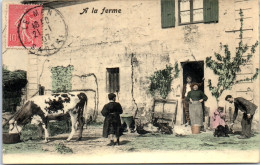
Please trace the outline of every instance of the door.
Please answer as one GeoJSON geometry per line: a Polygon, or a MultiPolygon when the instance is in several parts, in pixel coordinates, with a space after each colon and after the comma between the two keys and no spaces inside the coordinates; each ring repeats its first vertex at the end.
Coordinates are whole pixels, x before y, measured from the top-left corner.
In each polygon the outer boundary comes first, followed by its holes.
{"type": "MultiPolygon", "coordinates": [[[[185,95],[184,90],[187,94],[187,90],[189,90],[186,88],[186,90],[184,88],[186,87],[184,84],[187,84],[187,77],[191,77],[191,82],[194,83],[194,82],[199,83],[203,83],[199,86],[199,90],[203,91],[204,93],[204,61],[195,61],[193,62],[183,62],[181,63],[183,70],[183,81],[182,86],[184,91],[181,93],[183,94],[181,95],[185,95]]],[[[187,123],[187,122],[189,119],[189,109],[188,102],[183,102],[183,123],[187,123]]],[[[203,104],[203,117],[205,113],[204,104],[203,102],[203,104]]]]}

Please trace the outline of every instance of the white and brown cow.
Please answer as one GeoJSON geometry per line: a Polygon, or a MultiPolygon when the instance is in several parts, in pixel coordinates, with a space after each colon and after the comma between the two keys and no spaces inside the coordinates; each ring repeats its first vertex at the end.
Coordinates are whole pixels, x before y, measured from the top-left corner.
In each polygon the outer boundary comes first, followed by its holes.
{"type": "Polygon", "coordinates": [[[21,132],[23,126],[30,122],[37,125],[42,127],[44,129],[45,137],[45,142],[48,142],[49,136],[48,128],[50,120],[56,120],[69,119],[68,117],[70,116],[72,126],[71,132],[66,141],[70,141],[77,129],[77,121],[80,131],[77,140],[81,140],[82,136],[84,122],[84,118],[83,114],[86,110],[87,104],[87,97],[85,93],[79,92],[72,92],[70,93],[60,93],[48,95],[36,96],[26,101],[24,105],[14,116],[9,122],[9,133],[17,133],[21,132]]]}

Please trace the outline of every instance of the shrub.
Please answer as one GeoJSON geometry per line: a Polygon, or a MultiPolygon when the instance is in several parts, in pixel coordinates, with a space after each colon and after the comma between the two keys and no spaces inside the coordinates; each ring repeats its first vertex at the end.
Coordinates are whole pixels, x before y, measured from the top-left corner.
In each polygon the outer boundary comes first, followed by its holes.
{"type": "Polygon", "coordinates": [[[171,90],[171,84],[173,79],[178,77],[179,74],[178,63],[176,63],[174,69],[176,74],[172,75],[173,67],[171,66],[166,65],[166,68],[161,70],[156,71],[150,78],[149,76],[150,82],[149,90],[152,96],[155,96],[155,93],[157,93],[162,97],[160,98],[166,99],[166,98],[171,90]]]}
{"type": "Polygon", "coordinates": [[[20,105],[21,101],[21,97],[23,94],[22,89],[26,86],[27,82],[27,80],[26,71],[20,70],[13,71],[9,71],[7,68],[3,67],[3,110],[6,112],[14,112],[16,111],[16,107],[20,105]]]}

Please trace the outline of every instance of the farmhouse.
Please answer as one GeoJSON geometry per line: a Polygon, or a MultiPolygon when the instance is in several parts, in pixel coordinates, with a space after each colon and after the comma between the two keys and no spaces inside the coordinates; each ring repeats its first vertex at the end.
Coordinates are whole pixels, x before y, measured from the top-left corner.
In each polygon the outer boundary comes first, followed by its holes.
{"type": "MultiPolygon", "coordinates": [[[[155,111],[160,111],[161,101],[166,111],[175,115],[177,124],[184,124],[184,116],[182,102],[182,89],[187,77],[191,76],[195,82],[204,82],[201,88],[209,98],[205,103],[206,116],[210,116],[217,107],[217,103],[208,86],[209,79],[215,87],[218,81],[218,77],[206,64],[206,58],[211,57],[215,59],[214,52],[224,55],[224,49],[222,45],[228,44],[232,58],[240,41],[239,35],[240,31],[240,8],[243,13],[243,42],[252,45],[259,39],[258,18],[258,0],[183,0],[119,1],[115,3],[99,0],[101,1],[89,1],[63,5],[54,2],[49,4],[61,13],[67,29],[67,37],[65,43],[58,52],[48,56],[42,56],[28,53],[28,50],[12,49],[3,54],[3,63],[11,69],[27,69],[28,84],[26,97],[29,98],[38,93],[39,89],[45,94],[54,92],[67,91],[84,91],[88,94],[89,102],[88,108],[98,114],[98,119],[103,120],[100,114],[103,106],[107,101],[107,94],[111,92],[115,93],[125,113],[143,115],[151,114],[155,111]],[[156,71],[165,69],[167,65],[173,67],[172,76],[179,72],[172,80],[167,97],[163,100],[159,94],[152,95],[149,91],[150,79],[156,71]],[[101,10],[105,7],[105,12],[109,9],[118,9],[118,13],[102,14],[93,14],[89,11],[81,15],[82,9],[93,8],[101,10]],[[17,64],[19,58],[26,65],[17,64]],[[154,105],[156,99],[159,103],[154,105]]],[[[227,104],[224,99],[227,94],[231,94],[235,97],[241,96],[259,105],[259,78],[253,81],[247,81],[233,86],[231,90],[224,91],[219,99],[219,105],[223,105],[228,113],[232,105],[227,104]]],[[[259,68],[259,48],[247,65],[243,66],[237,78],[241,79],[252,76],[255,72],[255,68],[259,68]]],[[[257,127],[259,119],[259,109],[255,115],[254,126],[257,127]]]]}

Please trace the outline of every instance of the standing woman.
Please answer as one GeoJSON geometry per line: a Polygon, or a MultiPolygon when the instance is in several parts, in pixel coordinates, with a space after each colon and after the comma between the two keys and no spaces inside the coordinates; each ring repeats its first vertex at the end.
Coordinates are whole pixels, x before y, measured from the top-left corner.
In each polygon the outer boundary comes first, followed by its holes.
{"type": "Polygon", "coordinates": [[[198,85],[197,83],[193,83],[192,86],[192,91],[188,92],[188,94],[186,98],[187,101],[189,101],[189,112],[191,124],[192,133],[195,134],[199,133],[201,125],[202,127],[203,125],[203,111],[202,102],[207,100],[209,98],[200,90],[198,90],[198,85]]]}
{"type": "Polygon", "coordinates": [[[123,112],[122,108],[120,104],[120,103],[115,102],[116,98],[116,95],[112,93],[108,94],[109,103],[104,106],[101,112],[101,114],[105,117],[103,129],[103,137],[108,138],[109,135],[110,141],[109,146],[114,146],[112,145],[118,144],[119,146],[119,138],[122,134],[121,125],[120,114],[124,113],[123,112]]]}
{"type": "MultiPolygon", "coordinates": [[[[183,85],[182,94],[182,98],[183,108],[184,116],[185,126],[190,125],[189,109],[189,101],[186,101],[186,99],[188,92],[192,90],[192,89],[191,85],[193,84],[192,81],[192,77],[188,76],[187,76],[186,80],[186,84],[183,85]]],[[[205,78],[203,78],[201,83],[198,83],[198,86],[202,86],[204,82],[203,83],[204,79],[205,78]]]]}

